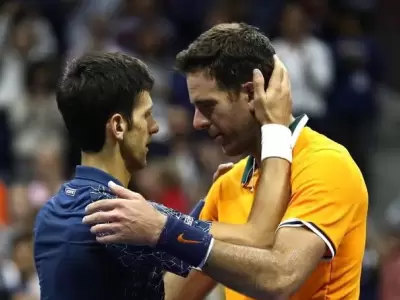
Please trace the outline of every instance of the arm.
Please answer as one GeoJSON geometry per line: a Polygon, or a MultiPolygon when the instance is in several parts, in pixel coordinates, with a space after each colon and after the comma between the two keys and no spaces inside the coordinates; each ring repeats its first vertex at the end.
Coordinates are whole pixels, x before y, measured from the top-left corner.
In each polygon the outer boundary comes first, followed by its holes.
{"type": "MultiPolygon", "coordinates": [[[[294,177],[293,185],[297,192],[294,196],[279,227],[275,240],[271,249],[257,249],[250,247],[233,245],[215,239],[214,244],[208,259],[203,268],[203,272],[225,285],[251,297],[259,298],[288,296],[297,290],[316,267],[322,258],[332,259],[355,218],[362,238],[362,227],[366,220],[368,195],[362,176],[357,167],[341,154],[331,150],[322,150],[312,155],[314,159],[307,161],[294,177]],[[341,180],[346,177],[346,181],[341,180]]],[[[364,241],[360,241],[361,248],[364,241]]]]}
{"type": "MultiPolygon", "coordinates": [[[[237,225],[214,222],[211,228],[211,232],[216,239],[227,241],[236,244],[243,244],[261,247],[266,247],[271,246],[274,240],[276,229],[283,216],[286,209],[290,190],[290,163],[285,160],[277,158],[270,158],[263,161],[261,170],[261,174],[251,214],[248,223],[243,225],[237,225]]],[[[193,299],[191,300],[203,299],[215,286],[219,278],[212,278],[194,269],[186,279],[182,278],[172,274],[167,274],[164,278],[166,293],[166,300],[177,299],[193,299]]],[[[217,198],[220,192],[221,182],[220,180],[213,185],[207,198],[207,202],[200,217],[212,220],[217,220],[216,208],[217,198]]],[[[253,270],[247,265],[246,270],[253,270]]],[[[220,255],[224,255],[223,251],[220,255]]],[[[218,250],[218,243],[216,246],[218,250]]]]}
{"type": "Polygon", "coordinates": [[[201,272],[196,270],[192,270],[189,275],[185,278],[176,275],[171,273],[167,273],[164,277],[165,300],[203,300],[215,287],[217,283],[214,279],[205,274],[201,272]]]}
{"type": "Polygon", "coordinates": [[[304,164],[304,168],[294,175],[295,179],[293,185],[297,191],[280,225],[273,247],[269,250],[259,250],[248,247],[230,245],[216,240],[208,260],[203,271],[227,286],[253,297],[280,296],[288,296],[297,290],[318,264],[321,258],[333,258],[342,240],[356,216],[359,224],[365,223],[368,196],[363,178],[357,167],[351,164],[338,153],[333,150],[325,150],[314,154],[312,160],[304,164]],[[346,181],[340,181],[346,177],[346,181]]]}
{"type": "MultiPolygon", "coordinates": [[[[144,259],[158,266],[162,266],[165,271],[170,272],[179,276],[186,277],[192,268],[190,264],[186,263],[179,259],[164,252],[156,251],[152,248],[148,247],[138,246],[121,243],[113,243],[106,246],[107,251],[120,263],[127,268],[137,267],[139,259],[144,259]]],[[[181,220],[183,222],[204,232],[209,232],[210,226],[210,222],[203,222],[195,220],[191,217],[157,203],[150,202],[155,209],[163,214],[181,220]]],[[[112,199],[116,197],[108,191],[93,189],[90,194],[92,201],[95,202],[105,199],[112,199]]],[[[100,236],[104,236],[104,234],[100,234],[100,236]]]]}
{"type": "Polygon", "coordinates": [[[324,242],[318,237],[312,233],[301,228],[285,228],[278,231],[273,249],[258,249],[246,246],[235,245],[216,240],[208,260],[206,264],[203,268],[203,272],[209,275],[217,281],[234,290],[253,298],[260,299],[288,296],[296,290],[316,267],[324,253],[326,248],[324,242]]]}
{"type": "Polygon", "coordinates": [[[283,216],[287,206],[290,195],[290,168],[291,164],[286,160],[278,158],[270,158],[263,160],[261,168],[261,173],[256,190],[254,201],[249,218],[247,223],[239,225],[219,223],[213,222],[211,229],[211,233],[216,239],[234,244],[247,245],[259,248],[266,248],[271,246],[275,237],[275,232],[283,216]]]}
{"type": "MultiPolygon", "coordinates": [[[[193,269],[186,278],[181,277],[171,273],[167,273],[164,277],[165,300],[201,300],[205,298],[217,284],[214,279],[203,273],[193,269]]],[[[216,180],[209,191],[205,201],[201,200],[199,202],[190,214],[193,217],[197,217],[202,220],[217,221],[218,219],[217,203],[221,187],[221,177],[216,180]]]]}

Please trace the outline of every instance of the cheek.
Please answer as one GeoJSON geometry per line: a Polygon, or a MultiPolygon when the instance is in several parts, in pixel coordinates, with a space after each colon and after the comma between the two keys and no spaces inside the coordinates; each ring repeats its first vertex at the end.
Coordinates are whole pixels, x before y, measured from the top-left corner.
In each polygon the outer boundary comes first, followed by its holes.
{"type": "Polygon", "coordinates": [[[251,116],[248,111],[244,111],[243,109],[236,109],[233,107],[228,111],[222,112],[218,112],[213,115],[213,124],[219,129],[226,134],[232,135],[232,134],[236,135],[248,130],[250,126],[251,116]]]}

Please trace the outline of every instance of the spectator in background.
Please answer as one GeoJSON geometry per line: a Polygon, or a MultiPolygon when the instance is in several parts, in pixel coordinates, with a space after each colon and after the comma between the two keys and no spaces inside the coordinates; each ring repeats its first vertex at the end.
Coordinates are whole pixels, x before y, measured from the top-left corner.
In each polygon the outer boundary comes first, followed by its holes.
{"type": "Polygon", "coordinates": [[[93,15],[86,21],[86,25],[87,29],[86,39],[82,40],[77,43],[73,43],[70,48],[68,52],[68,60],[80,57],[81,56],[88,52],[94,51],[107,52],[117,52],[122,50],[115,44],[113,37],[110,26],[111,26],[111,21],[102,15],[93,15]]]}
{"type": "Polygon", "coordinates": [[[177,173],[185,191],[192,203],[190,205],[192,205],[202,197],[205,193],[203,180],[199,180],[202,174],[200,172],[195,155],[195,146],[191,137],[192,132],[193,133],[190,116],[187,110],[178,106],[173,106],[168,110],[168,114],[170,133],[170,138],[168,142],[170,150],[169,159],[174,163],[177,173]]]}
{"type": "Polygon", "coordinates": [[[33,242],[31,230],[27,231],[15,232],[13,236],[10,238],[11,244],[11,259],[2,259],[0,263],[0,284],[3,294],[3,298],[0,298],[2,300],[40,300],[40,294],[39,283],[33,261],[33,242]]]}
{"type": "Polygon", "coordinates": [[[170,93],[170,89],[169,85],[171,73],[170,67],[171,63],[170,57],[170,53],[168,52],[170,39],[169,31],[160,30],[160,23],[152,17],[151,20],[140,20],[136,26],[118,34],[118,45],[126,52],[146,62],[150,69],[155,81],[153,89],[151,94],[153,102],[153,114],[159,125],[160,131],[152,139],[159,147],[152,147],[156,152],[151,154],[165,155],[167,154],[162,144],[167,142],[170,134],[168,124],[168,120],[166,112],[168,109],[168,101],[170,93]]]}
{"type": "Polygon", "coordinates": [[[379,54],[374,39],[364,31],[359,18],[354,12],[348,11],[344,11],[338,21],[338,36],[333,46],[336,65],[335,76],[335,83],[331,97],[329,107],[331,123],[330,134],[334,140],[344,145],[349,151],[357,163],[363,173],[365,179],[369,184],[369,161],[374,148],[375,140],[376,121],[379,114],[378,107],[376,99],[377,95],[377,86],[381,78],[382,70],[382,58],[379,54]]]}
{"type": "Polygon", "coordinates": [[[120,14],[115,23],[115,35],[118,36],[128,33],[134,34],[141,24],[151,24],[155,28],[159,35],[170,40],[174,36],[175,30],[173,25],[162,13],[162,7],[157,0],[143,0],[139,1],[133,0],[124,0],[120,10],[120,14]]]}
{"type": "Polygon", "coordinates": [[[18,271],[19,275],[19,283],[16,289],[13,294],[13,300],[40,300],[40,291],[38,278],[35,269],[33,258],[33,240],[32,231],[27,231],[29,232],[17,233],[13,239],[12,254],[12,259],[14,264],[18,271]]]}
{"type": "Polygon", "coordinates": [[[64,133],[64,127],[61,116],[57,108],[54,92],[55,80],[55,71],[57,71],[49,61],[41,61],[31,64],[28,68],[26,75],[26,86],[20,100],[13,105],[10,110],[11,115],[11,123],[14,141],[13,146],[16,162],[16,176],[21,179],[28,179],[32,172],[32,163],[37,150],[47,141],[56,139],[59,143],[63,143],[64,133]]]}
{"type": "Polygon", "coordinates": [[[58,191],[65,179],[64,174],[63,145],[57,140],[49,140],[42,143],[34,153],[32,164],[32,171],[29,177],[19,178],[10,189],[10,208],[13,227],[21,230],[21,228],[33,228],[33,223],[29,225],[29,221],[34,217],[34,212],[40,208],[54,193],[58,191]]]}
{"type": "Polygon", "coordinates": [[[187,197],[179,174],[173,161],[166,160],[153,160],[147,167],[139,172],[134,178],[136,189],[147,198],[184,213],[188,213],[190,203],[187,197]]]}
{"type": "MultiPolygon", "coordinates": [[[[111,38],[108,34],[112,34],[112,24],[111,20],[113,20],[123,1],[124,0],[112,0],[114,1],[106,0],[73,0],[66,3],[72,3],[72,12],[68,19],[68,23],[65,29],[69,46],[68,55],[70,58],[80,54],[82,50],[88,49],[92,39],[96,40],[96,45],[105,38],[111,38]],[[107,20],[107,31],[103,29],[104,20],[107,20]]],[[[109,45],[111,41],[107,40],[104,44],[109,45]]]]}
{"type": "Polygon", "coordinates": [[[385,217],[386,229],[385,237],[381,241],[381,246],[385,247],[384,251],[381,251],[381,268],[380,273],[381,275],[379,297],[380,300],[397,300],[400,296],[400,289],[399,291],[400,283],[400,198],[396,198],[389,206],[386,211],[385,217]]]}
{"type": "Polygon", "coordinates": [[[314,129],[322,133],[326,132],[327,92],[331,86],[333,73],[332,57],[329,48],[319,39],[311,35],[309,21],[303,9],[299,4],[291,3],[285,7],[281,21],[281,37],[273,41],[276,52],[287,68],[290,77],[293,101],[293,108],[294,114],[307,113],[310,118],[308,125],[314,129]]]}
{"type": "Polygon", "coordinates": [[[55,55],[56,47],[56,41],[51,31],[50,25],[33,10],[22,9],[7,18],[4,25],[7,29],[7,33],[1,47],[0,90],[0,106],[5,106],[9,107],[15,104],[24,93],[24,73],[26,70],[26,64],[32,62],[48,58],[55,55]]]}

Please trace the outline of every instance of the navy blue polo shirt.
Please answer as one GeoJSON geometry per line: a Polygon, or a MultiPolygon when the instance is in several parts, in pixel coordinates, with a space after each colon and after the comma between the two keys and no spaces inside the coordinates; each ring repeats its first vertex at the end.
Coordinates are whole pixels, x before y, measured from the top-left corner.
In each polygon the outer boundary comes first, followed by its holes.
{"type": "MultiPolygon", "coordinates": [[[[37,216],[34,231],[34,256],[41,287],[41,300],[113,300],[126,299],[155,300],[164,298],[163,272],[168,271],[185,277],[191,269],[189,265],[163,252],[156,251],[149,247],[116,244],[110,245],[104,245],[97,242],[94,235],[90,233],[90,227],[81,222],[85,214],[85,207],[93,201],[114,197],[106,184],[111,180],[119,184],[118,180],[103,171],[91,167],[77,166],[75,178],[64,184],[56,195],[46,203],[37,216]]],[[[172,215],[187,221],[189,217],[159,204],[153,203],[154,206],[165,214],[172,215]]],[[[206,231],[210,230],[208,224],[194,220],[194,224],[206,231]]]]}

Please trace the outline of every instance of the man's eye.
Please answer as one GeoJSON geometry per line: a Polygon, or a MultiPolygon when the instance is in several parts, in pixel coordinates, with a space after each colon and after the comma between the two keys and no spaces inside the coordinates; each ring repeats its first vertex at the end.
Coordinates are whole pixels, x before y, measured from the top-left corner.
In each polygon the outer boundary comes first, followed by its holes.
{"type": "Polygon", "coordinates": [[[201,108],[204,109],[211,109],[215,107],[215,103],[210,102],[208,103],[209,102],[201,104],[201,108]]]}

